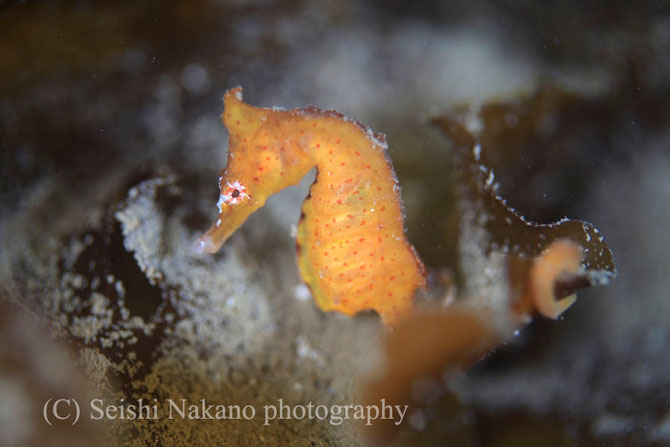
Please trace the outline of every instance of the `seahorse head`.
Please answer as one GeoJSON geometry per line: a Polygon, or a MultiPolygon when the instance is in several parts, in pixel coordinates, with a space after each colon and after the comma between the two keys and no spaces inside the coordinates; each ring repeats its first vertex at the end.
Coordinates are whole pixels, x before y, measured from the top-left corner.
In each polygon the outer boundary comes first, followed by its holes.
{"type": "Polygon", "coordinates": [[[286,119],[278,119],[278,110],[250,106],[242,101],[241,87],[228,90],[224,97],[224,110],[222,120],[229,132],[228,156],[226,168],[221,171],[219,179],[220,195],[217,204],[219,215],[209,231],[196,241],[195,248],[198,252],[215,253],[232,233],[240,227],[249,215],[264,205],[269,196],[288,186],[298,183],[313,165],[308,156],[302,151],[299,137],[293,132],[286,129],[286,119]]]}

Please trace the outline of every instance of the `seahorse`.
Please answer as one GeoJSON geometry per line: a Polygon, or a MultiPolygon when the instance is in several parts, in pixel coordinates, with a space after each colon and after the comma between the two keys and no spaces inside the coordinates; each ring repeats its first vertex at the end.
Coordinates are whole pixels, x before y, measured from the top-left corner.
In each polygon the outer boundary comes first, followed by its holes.
{"type": "Polygon", "coordinates": [[[223,123],[229,131],[228,162],[219,179],[218,218],[209,230],[196,241],[195,247],[199,252],[214,253],[242,225],[249,215],[263,206],[269,196],[289,186],[297,184],[315,166],[317,175],[303,204],[296,239],[299,271],[319,307],[325,311],[336,311],[349,315],[370,309],[377,311],[386,325],[390,325],[412,312],[414,292],[426,285],[423,266],[413,247],[405,237],[399,186],[387,153],[385,137],[335,111],[311,107],[287,110],[254,107],[243,102],[241,87],[225,92],[223,123]]]}

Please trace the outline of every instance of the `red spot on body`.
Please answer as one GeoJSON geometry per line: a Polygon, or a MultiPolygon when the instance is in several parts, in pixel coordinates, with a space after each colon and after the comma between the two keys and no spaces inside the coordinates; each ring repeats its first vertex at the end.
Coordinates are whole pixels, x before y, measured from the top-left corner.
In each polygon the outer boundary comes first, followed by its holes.
{"type": "Polygon", "coordinates": [[[338,204],[342,204],[342,200],[338,199],[337,202],[338,204]]]}
{"type": "Polygon", "coordinates": [[[381,212],[385,211],[386,207],[384,206],[383,205],[380,209],[381,212]]]}
{"type": "Polygon", "coordinates": [[[360,225],[363,226],[366,224],[366,221],[362,221],[360,225]]]}

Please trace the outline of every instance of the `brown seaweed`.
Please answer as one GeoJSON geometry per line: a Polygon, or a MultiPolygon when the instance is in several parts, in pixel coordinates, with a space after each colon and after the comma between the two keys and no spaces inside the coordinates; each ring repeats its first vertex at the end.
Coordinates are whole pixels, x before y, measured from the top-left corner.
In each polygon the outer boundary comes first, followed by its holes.
{"type": "MultiPolygon", "coordinates": [[[[384,398],[396,405],[410,405],[410,413],[425,413],[425,409],[435,405],[435,394],[447,395],[458,400],[443,379],[465,370],[538,315],[556,319],[576,300],[575,291],[589,286],[606,283],[617,274],[612,254],[599,230],[589,223],[565,218],[555,223],[541,224],[530,222],[513,209],[497,194],[498,186],[481,141],[493,142],[501,127],[495,124],[499,115],[509,113],[508,107],[519,106],[493,103],[480,108],[474,115],[458,110],[434,120],[445,132],[454,145],[457,162],[461,169],[459,254],[464,286],[456,303],[443,309],[426,309],[426,313],[415,315],[398,326],[384,342],[387,363],[383,373],[369,382],[364,391],[365,401],[372,402],[384,398]],[[419,384],[427,380],[437,385],[430,399],[423,399],[414,392],[419,384]]],[[[374,442],[389,442],[403,427],[381,423],[367,431],[374,442]]],[[[517,129],[534,130],[539,116],[531,112],[533,107],[521,102],[529,111],[517,129]]],[[[454,419],[459,412],[452,410],[440,413],[442,418],[454,419]]],[[[529,100],[535,107],[546,106],[545,101],[538,101],[539,94],[529,100]]],[[[522,141],[523,133],[513,133],[513,141],[522,141]]]]}
{"type": "MultiPolygon", "coordinates": [[[[462,200],[474,209],[478,224],[483,225],[489,239],[487,250],[533,258],[538,255],[553,241],[564,238],[572,240],[584,248],[583,266],[585,270],[586,279],[590,285],[605,283],[617,273],[612,254],[599,230],[588,222],[564,218],[557,222],[546,224],[529,222],[496,193],[498,188],[493,170],[489,168],[487,147],[481,143],[491,141],[495,137],[498,119],[498,115],[506,115],[513,104],[493,104],[483,106],[475,118],[483,130],[476,132],[469,132],[465,119],[474,119],[457,112],[436,118],[434,122],[443,130],[454,145],[457,160],[465,173],[462,183],[462,200]]],[[[537,120],[536,116],[528,114],[526,119],[537,120]]],[[[535,129],[534,124],[527,124],[528,129],[535,129]]],[[[511,138],[520,139],[519,135],[513,134],[511,138]]]]}

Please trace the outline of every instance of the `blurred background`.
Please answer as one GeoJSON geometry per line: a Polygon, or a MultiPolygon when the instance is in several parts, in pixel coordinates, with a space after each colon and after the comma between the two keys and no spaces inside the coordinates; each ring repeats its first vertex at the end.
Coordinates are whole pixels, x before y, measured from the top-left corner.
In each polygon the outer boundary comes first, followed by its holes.
{"type": "MultiPolygon", "coordinates": [[[[217,195],[217,171],[225,165],[227,134],[220,121],[223,92],[241,84],[246,102],[258,106],[293,108],[309,105],[337,110],[387,135],[391,156],[403,190],[408,235],[431,272],[457,270],[453,201],[458,193],[448,142],[429,119],[456,106],[520,100],[550,86],[573,96],[568,106],[557,100],[546,121],[515,151],[491,155],[502,196],[525,217],[544,224],[566,217],[588,220],[601,230],[614,253],[620,276],[609,286],[587,290],[559,322],[537,321],[480,363],[463,379],[458,422],[438,417],[415,418],[406,445],[438,445],[448,439],[463,445],[669,445],[670,437],[670,303],[667,293],[670,205],[670,3],[664,1],[396,1],[220,0],[122,1],[0,1],[0,232],[3,241],[1,297],[7,315],[24,310],[51,323],[72,354],[89,347],[122,364],[124,353],[109,354],[79,330],[72,330],[72,311],[59,299],[65,274],[86,268],[68,258],[74,239],[94,239],[87,256],[124,279],[126,301],[119,307],[160,326],[183,289],[158,278],[150,275],[111,216],[132,185],[166,172],[178,178],[176,191],[156,194],[177,197],[163,202],[163,216],[176,216],[173,232],[194,237],[210,224],[217,195]],[[144,298],[133,303],[131,289],[144,298]]],[[[291,233],[310,179],[282,193],[249,222],[237,250],[255,256],[276,252],[258,265],[242,260],[240,270],[275,271],[274,283],[260,287],[289,297],[298,281],[295,267],[276,267],[292,255],[291,233]]],[[[31,323],[13,324],[14,318],[3,318],[0,345],[0,433],[14,446],[55,437],[37,422],[25,427],[8,402],[21,402],[19,389],[45,385],[32,364],[13,351],[16,333],[33,333],[31,323]]],[[[276,438],[320,445],[356,445],[362,442],[349,426],[347,434],[289,426],[276,438]]],[[[185,439],[143,426],[111,429],[115,437],[139,445],[184,445],[185,439]]],[[[95,361],[78,359],[82,376],[95,382],[95,361]]],[[[289,323],[266,322],[271,331],[284,324],[300,332],[302,324],[286,310],[289,323]]],[[[258,445],[235,432],[231,425],[222,432],[242,445],[258,445]]],[[[304,339],[294,338],[286,352],[305,354],[304,339]]],[[[109,381],[120,389],[138,377],[129,375],[109,381]]],[[[309,313],[316,322],[303,333],[319,332],[323,321],[309,313]]],[[[150,352],[163,341],[148,337],[144,350],[150,352]]],[[[201,433],[189,442],[204,446],[209,438],[201,433]]],[[[96,438],[96,427],[72,435],[96,438]]],[[[80,305],[92,307],[91,288],[80,305]]],[[[295,303],[293,296],[270,303],[295,303]]],[[[65,388],[82,388],[63,379],[65,388]]],[[[28,345],[43,343],[20,336],[28,345]]],[[[330,386],[316,383],[316,391],[330,386]]]]}

